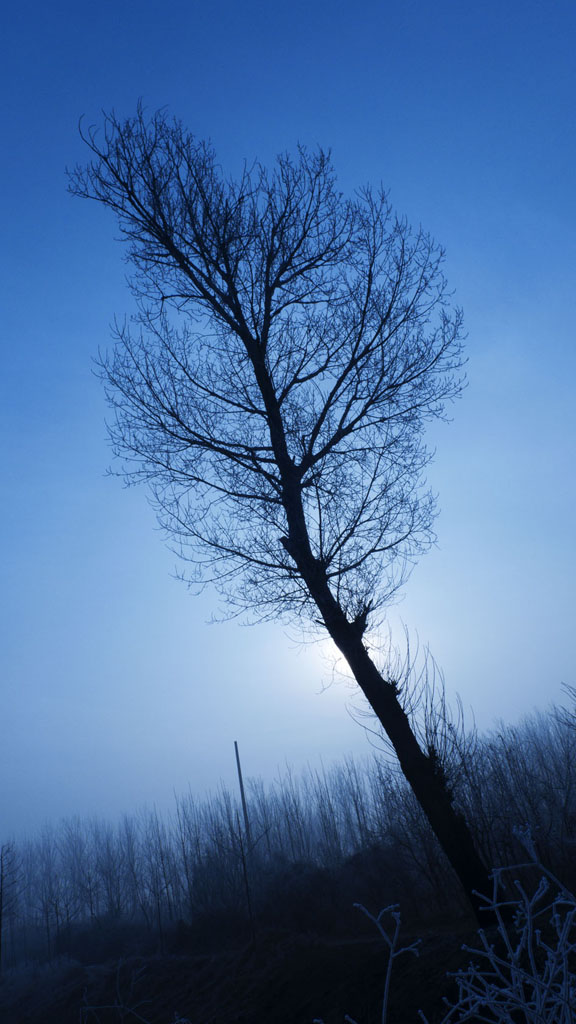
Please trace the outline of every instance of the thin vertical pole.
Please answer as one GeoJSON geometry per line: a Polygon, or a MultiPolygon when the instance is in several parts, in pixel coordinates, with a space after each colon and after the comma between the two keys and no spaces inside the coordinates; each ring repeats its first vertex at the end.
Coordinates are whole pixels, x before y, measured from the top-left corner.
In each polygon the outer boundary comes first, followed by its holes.
{"type": "Polygon", "coordinates": [[[252,844],[249,819],[241,766],[237,741],[234,741],[235,752],[239,785],[243,812],[245,832],[245,843],[243,842],[240,827],[239,817],[238,820],[239,839],[248,914],[253,944],[256,939],[256,932],[251,895],[250,877],[249,863],[251,858],[252,848],[252,844]]]}
{"type": "Polygon", "coordinates": [[[238,746],[237,741],[234,741],[235,752],[239,784],[243,813],[247,846],[248,851],[250,852],[252,847],[251,833],[246,799],[238,746]]]}

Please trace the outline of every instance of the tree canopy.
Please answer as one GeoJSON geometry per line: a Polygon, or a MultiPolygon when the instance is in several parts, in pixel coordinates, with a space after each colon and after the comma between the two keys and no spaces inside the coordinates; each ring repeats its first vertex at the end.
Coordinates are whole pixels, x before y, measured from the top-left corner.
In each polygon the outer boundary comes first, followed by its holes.
{"type": "Polygon", "coordinates": [[[296,156],[280,155],[272,171],[253,163],[236,180],[226,177],[211,147],[159,112],[148,121],[140,108],[134,119],[106,117],[103,132],[84,133],[94,159],[70,176],[75,194],[99,200],[118,214],[139,311],[133,322],[116,326],[117,345],[101,363],[114,416],[109,431],[129,481],[148,480],[164,527],[193,565],[192,578],[218,580],[230,600],[263,616],[317,611],[294,551],[287,505],[300,506],[311,552],[345,614],[358,621],[385,602],[404,580],[407,567],[433,537],[434,501],[422,478],[429,457],[422,429],[461,390],[461,312],[452,307],[442,270],[443,252],[423,230],[414,231],[394,214],[385,191],[365,187],[348,200],[338,190],[329,153],[299,149],[296,156]]]}

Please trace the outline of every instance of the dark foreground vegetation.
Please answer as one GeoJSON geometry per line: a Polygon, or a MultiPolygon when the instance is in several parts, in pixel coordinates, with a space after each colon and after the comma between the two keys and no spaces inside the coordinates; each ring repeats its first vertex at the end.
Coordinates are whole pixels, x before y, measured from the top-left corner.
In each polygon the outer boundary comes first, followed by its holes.
{"type": "MultiPolygon", "coordinates": [[[[406,782],[382,757],[363,765],[350,761],[323,773],[309,771],[298,779],[289,773],[269,789],[256,780],[248,784],[249,834],[237,799],[225,790],[200,802],[191,796],[180,797],[169,820],[150,810],[112,825],[99,821],[69,820],[29,841],[2,845],[0,1021],[4,1024],[59,1024],[134,1021],[168,1024],[179,1019],[196,1024],[309,1024],[318,1017],[328,1024],[341,1024],[347,1013],[360,1024],[380,1021],[388,949],[356,902],[375,912],[390,904],[400,904],[402,919],[400,946],[421,938],[418,957],[407,952],[394,963],[388,1024],[417,1021],[420,1007],[432,1024],[443,1017],[442,997],[454,990],[445,973],[466,966],[471,956],[461,951],[462,942],[477,943],[475,922],[465,896],[406,782]]],[[[576,890],[576,724],[571,712],[555,710],[482,738],[456,736],[444,759],[449,782],[487,863],[496,866],[527,861],[526,836],[531,836],[530,853],[568,889],[576,890]]],[[[528,890],[538,883],[538,871],[527,869],[519,874],[528,890]]]]}

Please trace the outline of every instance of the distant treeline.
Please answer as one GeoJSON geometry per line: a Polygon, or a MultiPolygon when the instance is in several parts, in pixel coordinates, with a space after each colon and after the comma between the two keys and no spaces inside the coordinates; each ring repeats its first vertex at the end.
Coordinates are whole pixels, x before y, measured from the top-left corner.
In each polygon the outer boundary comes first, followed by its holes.
{"type": "MultiPolygon", "coordinates": [[[[98,820],[68,819],[27,841],[2,845],[0,924],[3,968],[67,953],[87,963],[135,952],[186,948],[206,951],[246,937],[251,930],[292,929],[330,934],[363,926],[352,905],[357,900],[375,908],[400,902],[404,920],[419,925],[444,915],[465,917],[468,905],[416,801],[401,776],[382,754],[366,762],[344,761],[340,766],[321,772],[310,769],[297,777],[288,770],[281,780],[267,787],[259,779],[247,782],[248,834],[238,797],[225,789],[203,800],[187,795],[177,799],[173,814],[163,817],[154,810],[125,816],[117,826],[98,820]]],[[[458,806],[471,825],[486,862],[493,866],[525,860],[517,832],[529,828],[539,860],[570,885],[576,884],[576,718],[570,711],[555,709],[482,737],[446,729],[438,770],[446,772],[458,806]]]]}

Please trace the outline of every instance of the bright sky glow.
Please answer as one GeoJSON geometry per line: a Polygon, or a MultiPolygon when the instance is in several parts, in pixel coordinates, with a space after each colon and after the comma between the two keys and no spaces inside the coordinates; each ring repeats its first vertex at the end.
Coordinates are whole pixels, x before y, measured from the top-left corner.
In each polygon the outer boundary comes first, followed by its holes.
{"type": "Polygon", "coordinates": [[[197,599],[171,578],[176,560],[164,545],[142,491],[127,490],[104,474],[110,460],[104,427],[105,405],[90,359],[109,342],[109,322],[131,310],[115,223],[102,209],[67,196],[64,167],[87,159],[76,130],[80,114],[93,124],[105,108],[130,116],[140,96],[151,111],[164,105],[200,136],[210,136],[225,167],[234,173],[255,156],[264,162],[298,142],[331,147],[343,191],[382,179],[397,210],[432,233],[447,249],[446,273],[467,318],[470,387],[452,411],[454,423],[435,427],[430,484],[439,494],[438,546],[417,567],[389,621],[394,635],[402,639],[402,622],[430,648],[444,672],[449,693],[459,692],[483,728],[501,717],[509,721],[561,697],[561,682],[576,683],[573,642],[576,583],[575,507],[576,375],[575,315],[576,9],[572,0],[434,0],[295,1],[288,6],[254,0],[118,0],[87,4],[22,0],[3,17],[2,302],[2,578],[0,838],[68,814],[115,816],[145,803],[168,807],[174,790],[202,792],[234,777],[233,739],[239,740],[245,773],[271,778],[286,762],[298,766],[371,751],[364,733],[345,711],[354,696],[345,683],[334,683],[322,652],[297,643],[278,627],[207,624],[220,605],[209,589],[197,599]]]}

